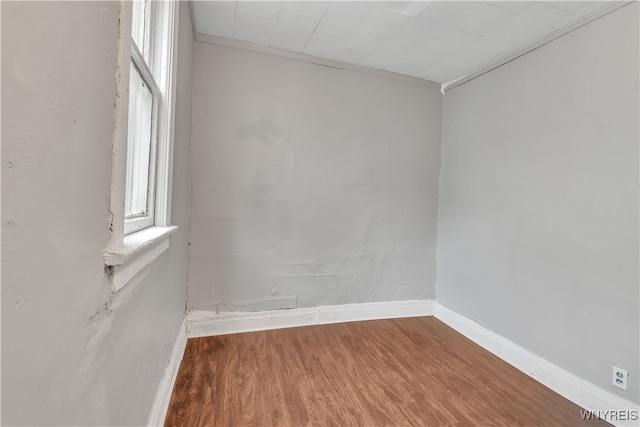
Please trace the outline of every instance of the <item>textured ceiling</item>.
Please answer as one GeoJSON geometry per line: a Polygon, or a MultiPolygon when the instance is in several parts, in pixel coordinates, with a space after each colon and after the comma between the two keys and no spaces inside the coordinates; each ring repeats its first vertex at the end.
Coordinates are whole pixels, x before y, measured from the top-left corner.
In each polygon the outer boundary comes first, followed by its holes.
{"type": "Polygon", "coordinates": [[[443,83],[462,78],[493,64],[555,32],[572,25],[609,4],[605,1],[433,1],[207,1],[203,2],[193,1],[196,32],[252,43],[383,70],[443,83]]]}

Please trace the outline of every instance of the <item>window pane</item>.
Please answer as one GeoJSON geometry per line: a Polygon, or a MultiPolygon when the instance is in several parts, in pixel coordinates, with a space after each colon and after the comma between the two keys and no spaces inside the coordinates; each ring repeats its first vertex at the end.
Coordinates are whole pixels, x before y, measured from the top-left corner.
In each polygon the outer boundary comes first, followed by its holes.
{"type": "Polygon", "coordinates": [[[141,53],[147,59],[148,54],[149,32],[149,4],[148,0],[134,0],[132,6],[132,27],[131,32],[133,40],[141,53]]]}
{"type": "Polygon", "coordinates": [[[144,82],[137,68],[131,62],[130,69],[129,116],[127,147],[127,162],[125,208],[125,217],[129,218],[149,215],[148,202],[148,195],[150,168],[150,157],[152,153],[151,149],[153,96],[148,87],[144,82]]]}

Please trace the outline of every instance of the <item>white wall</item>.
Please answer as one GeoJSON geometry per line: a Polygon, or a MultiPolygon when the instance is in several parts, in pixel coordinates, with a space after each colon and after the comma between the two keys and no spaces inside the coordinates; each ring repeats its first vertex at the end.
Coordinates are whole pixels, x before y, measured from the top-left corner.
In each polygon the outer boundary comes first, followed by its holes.
{"type": "Polygon", "coordinates": [[[179,227],[160,263],[137,288],[123,299],[111,298],[102,253],[108,242],[116,60],[118,43],[119,2],[2,2],[2,409],[1,425],[145,425],[184,314],[189,222],[189,159],[192,49],[193,39],[187,3],[181,4],[179,81],[172,219],[179,227]]]}
{"type": "Polygon", "coordinates": [[[638,402],[639,355],[638,216],[639,67],[638,4],[634,3],[445,94],[439,231],[437,297],[439,302],[475,320],[503,336],[583,378],[632,401],[638,402]],[[627,369],[631,375],[628,393],[611,386],[613,364],[627,369]]]}
{"type": "Polygon", "coordinates": [[[188,306],[196,308],[218,310],[259,310],[360,302],[433,298],[434,294],[437,193],[440,155],[441,93],[433,87],[203,43],[195,43],[192,177],[193,185],[191,263],[188,287],[188,306]]]}

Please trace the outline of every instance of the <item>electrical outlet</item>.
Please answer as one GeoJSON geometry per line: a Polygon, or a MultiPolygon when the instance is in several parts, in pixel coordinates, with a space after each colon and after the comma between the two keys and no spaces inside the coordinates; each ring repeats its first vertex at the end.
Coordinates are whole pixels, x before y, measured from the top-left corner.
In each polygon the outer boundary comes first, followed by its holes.
{"type": "Polygon", "coordinates": [[[627,391],[628,372],[625,370],[614,365],[613,370],[613,385],[626,391],[627,391]]]}

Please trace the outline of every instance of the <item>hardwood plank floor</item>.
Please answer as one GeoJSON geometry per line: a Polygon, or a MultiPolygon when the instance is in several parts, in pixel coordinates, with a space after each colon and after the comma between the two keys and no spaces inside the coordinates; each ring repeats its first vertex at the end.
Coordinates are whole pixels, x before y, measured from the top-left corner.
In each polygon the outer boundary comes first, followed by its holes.
{"type": "Polygon", "coordinates": [[[583,421],[580,416],[580,408],[504,362],[433,317],[420,317],[335,324],[189,339],[168,410],[165,426],[470,426],[546,426],[609,425],[602,421],[583,421]]]}

